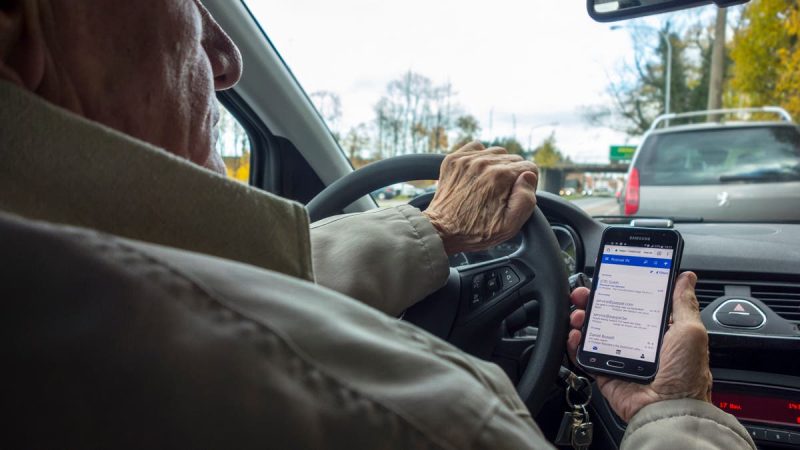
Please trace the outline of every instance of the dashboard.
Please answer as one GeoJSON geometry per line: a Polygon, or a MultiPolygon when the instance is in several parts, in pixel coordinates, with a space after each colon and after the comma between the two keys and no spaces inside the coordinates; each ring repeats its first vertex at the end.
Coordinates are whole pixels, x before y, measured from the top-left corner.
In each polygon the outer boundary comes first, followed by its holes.
{"type": "MultiPolygon", "coordinates": [[[[761,449],[800,448],[800,224],[680,223],[673,226],[684,236],[685,247],[680,270],[694,270],[699,279],[696,291],[703,321],[709,333],[710,362],[714,379],[713,401],[717,406],[739,418],[761,449]],[[746,322],[726,320],[726,314],[738,305],[752,314],[746,322]]],[[[567,272],[593,275],[601,236],[607,225],[591,218],[578,208],[551,194],[540,193],[538,203],[557,237],[567,272]]],[[[593,395],[590,412],[595,421],[595,443],[592,448],[618,448],[627,424],[616,416],[600,394],[593,395]]],[[[518,237],[486,251],[456,255],[450,261],[454,267],[509,256],[525,247],[518,237]]],[[[562,396],[554,396],[536,419],[549,439],[553,439],[565,407],[562,396]]]]}

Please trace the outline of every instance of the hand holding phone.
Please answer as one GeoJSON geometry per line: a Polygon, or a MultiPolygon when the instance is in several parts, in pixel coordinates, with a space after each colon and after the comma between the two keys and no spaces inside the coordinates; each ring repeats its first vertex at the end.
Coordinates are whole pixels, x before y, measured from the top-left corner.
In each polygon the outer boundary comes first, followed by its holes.
{"type": "MultiPolygon", "coordinates": [[[[665,334],[660,352],[660,366],[653,382],[649,384],[643,384],[603,375],[595,376],[598,386],[612,408],[623,420],[628,421],[643,407],[662,400],[692,398],[710,402],[710,393],[712,380],[708,359],[708,338],[706,330],[700,318],[699,306],[695,296],[694,288],[697,278],[694,273],[684,272],[677,279],[672,300],[672,311],[673,321],[665,334]]],[[[587,305],[590,291],[585,288],[578,288],[571,294],[571,302],[578,308],[571,313],[570,321],[571,329],[567,345],[570,357],[575,363],[578,347],[582,339],[581,332],[585,322],[585,309],[587,305]]]]}
{"type": "Polygon", "coordinates": [[[577,355],[577,363],[588,372],[607,374],[640,382],[648,382],[653,380],[658,369],[660,348],[669,317],[671,296],[682,253],[683,241],[679,233],[671,229],[662,229],[623,227],[608,227],[603,234],[597,259],[590,297],[586,312],[587,317],[577,355]]]}

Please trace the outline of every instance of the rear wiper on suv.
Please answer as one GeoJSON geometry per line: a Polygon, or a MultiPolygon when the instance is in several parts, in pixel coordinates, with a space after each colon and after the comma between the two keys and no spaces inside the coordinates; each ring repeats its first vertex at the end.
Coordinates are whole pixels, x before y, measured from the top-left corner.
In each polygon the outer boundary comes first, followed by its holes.
{"type": "Polygon", "coordinates": [[[750,182],[754,183],[761,182],[777,182],[800,181],[800,173],[797,168],[787,168],[785,169],[771,169],[728,175],[723,175],[719,177],[719,181],[723,183],[736,182],[750,182]]]}

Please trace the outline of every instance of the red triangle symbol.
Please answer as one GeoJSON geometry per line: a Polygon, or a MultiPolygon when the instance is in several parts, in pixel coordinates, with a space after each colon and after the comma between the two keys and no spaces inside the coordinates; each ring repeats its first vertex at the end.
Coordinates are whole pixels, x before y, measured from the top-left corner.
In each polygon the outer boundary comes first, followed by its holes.
{"type": "Polygon", "coordinates": [[[745,312],[745,310],[742,305],[741,303],[737,303],[735,307],[734,306],[734,311],[739,312],[745,312]]]}

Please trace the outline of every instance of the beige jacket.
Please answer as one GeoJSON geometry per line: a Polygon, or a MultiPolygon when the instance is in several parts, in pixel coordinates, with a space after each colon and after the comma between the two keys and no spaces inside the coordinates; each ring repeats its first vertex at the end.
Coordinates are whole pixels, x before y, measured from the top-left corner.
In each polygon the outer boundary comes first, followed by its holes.
{"type": "MultiPolygon", "coordinates": [[[[148,145],[65,112],[0,82],[0,211],[0,288],[7,309],[0,320],[7,356],[1,381],[12,388],[4,404],[15,417],[2,439],[32,447],[93,447],[444,448],[549,448],[503,371],[384,313],[395,314],[442,285],[448,274],[447,259],[435,230],[417,210],[408,206],[332,218],[312,225],[310,234],[303,207],[221,178],[148,145]],[[338,292],[312,284],[311,248],[316,282],[338,292]],[[78,225],[82,230],[47,223],[78,225]]],[[[747,433],[732,416],[697,400],[661,402],[643,409],[629,424],[623,448],[755,448],[747,433]]]]}

